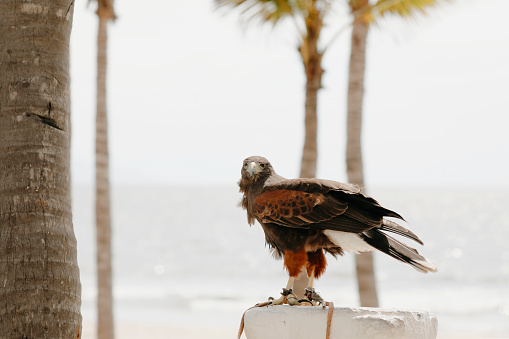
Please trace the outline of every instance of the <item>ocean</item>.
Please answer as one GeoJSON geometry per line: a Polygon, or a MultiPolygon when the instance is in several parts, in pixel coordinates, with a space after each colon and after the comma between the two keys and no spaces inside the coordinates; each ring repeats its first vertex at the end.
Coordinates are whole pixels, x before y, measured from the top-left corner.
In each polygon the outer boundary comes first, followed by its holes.
{"type": "MultiPolygon", "coordinates": [[[[234,337],[243,312],[249,307],[272,296],[277,297],[288,279],[281,262],[274,260],[264,245],[264,236],[260,225],[248,226],[245,212],[237,206],[240,198],[237,187],[233,185],[226,187],[114,187],[112,191],[112,216],[113,228],[115,321],[119,323],[142,323],[151,326],[172,326],[180,328],[227,328],[234,337]]],[[[509,338],[509,189],[483,189],[415,188],[411,189],[371,189],[370,194],[384,206],[401,214],[408,222],[407,226],[424,241],[425,247],[404,239],[439,267],[438,273],[423,274],[381,253],[375,255],[380,307],[429,311],[439,319],[439,338],[509,338]]],[[[96,322],[95,221],[93,186],[74,186],[73,191],[73,222],[78,244],[78,256],[82,285],[82,310],[84,327],[96,322]]],[[[315,284],[315,288],[325,300],[333,301],[336,306],[359,307],[353,254],[336,259],[329,257],[327,271],[315,284]]],[[[178,338],[169,332],[159,338],[178,338]]],[[[144,338],[143,334],[131,333],[131,338],[144,338]]],[[[208,338],[198,331],[195,338],[208,338]]]]}

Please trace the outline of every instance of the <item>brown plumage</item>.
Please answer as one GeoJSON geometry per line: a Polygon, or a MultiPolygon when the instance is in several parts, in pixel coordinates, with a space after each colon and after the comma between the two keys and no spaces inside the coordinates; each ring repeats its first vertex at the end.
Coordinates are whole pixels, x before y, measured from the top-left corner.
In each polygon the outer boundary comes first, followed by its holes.
{"type": "Polygon", "coordinates": [[[391,217],[404,220],[399,214],[383,207],[374,199],[363,194],[357,186],[328,180],[303,178],[299,179],[287,179],[277,174],[267,159],[259,156],[253,156],[244,160],[239,183],[240,190],[243,194],[241,205],[246,210],[249,224],[254,224],[255,220],[259,222],[265,233],[266,242],[277,258],[284,258],[284,265],[292,279],[305,269],[310,277],[318,278],[325,270],[326,262],[324,252],[336,255],[343,255],[345,251],[356,252],[378,250],[398,260],[408,264],[417,270],[424,273],[436,271],[436,266],[412,248],[384,233],[391,232],[424,244],[414,233],[402,226],[383,217],[391,217]]]}

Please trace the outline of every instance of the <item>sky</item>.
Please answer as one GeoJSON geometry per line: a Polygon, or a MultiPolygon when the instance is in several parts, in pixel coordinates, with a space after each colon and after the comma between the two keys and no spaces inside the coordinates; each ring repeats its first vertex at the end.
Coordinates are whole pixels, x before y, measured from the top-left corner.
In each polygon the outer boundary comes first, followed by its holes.
{"type": "MultiPolygon", "coordinates": [[[[305,82],[296,33],[290,22],[276,27],[244,24],[235,13],[216,10],[212,0],[191,0],[181,1],[153,0],[141,6],[138,1],[115,1],[117,20],[109,26],[108,104],[110,147],[110,174],[113,185],[182,185],[205,186],[234,185],[239,179],[242,160],[250,155],[262,155],[269,159],[279,174],[289,178],[298,177],[304,136],[304,108],[305,82]]],[[[363,138],[366,187],[509,187],[509,0],[457,0],[414,21],[397,18],[386,18],[370,30],[367,46],[363,138]]],[[[341,28],[343,32],[328,49],[323,59],[324,77],[318,105],[318,177],[345,182],[346,101],[350,32],[345,8],[337,6],[325,23],[323,45],[341,28]]],[[[97,21],[94,7],[82,1],[75,4],[71,42],[72,174],[74,184],[94,184],[96,43],[97,21]]]]}

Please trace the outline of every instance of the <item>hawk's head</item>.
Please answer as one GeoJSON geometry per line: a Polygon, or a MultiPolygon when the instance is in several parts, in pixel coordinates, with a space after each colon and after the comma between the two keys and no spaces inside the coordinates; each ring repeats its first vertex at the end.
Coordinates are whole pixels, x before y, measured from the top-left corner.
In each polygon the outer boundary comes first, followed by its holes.
{"type": "Polygon", "coordinates": [[[263,184],[267,179],[270,175],[274,173],[272,166],[269,161],[265,158],[261,156],[252,156],[245,159],[242,166],[241,173],[241,179],[239,183],[241,190],[245,190],[246,187],[255,184],[263,184]]]}

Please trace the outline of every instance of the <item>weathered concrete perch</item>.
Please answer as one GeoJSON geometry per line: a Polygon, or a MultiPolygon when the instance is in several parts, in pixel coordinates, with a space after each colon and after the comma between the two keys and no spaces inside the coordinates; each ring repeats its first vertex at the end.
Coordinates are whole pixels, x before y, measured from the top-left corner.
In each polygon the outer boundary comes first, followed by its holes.
{"type": "MultiPolygon", "coordinates": [[[[395,339],[399,338],[412,339],[424,339],[437,338],[437,318],[429,312],[372,308],[357,308],[335,307],[333,313],[330,338],[367,339],[371,338],[382,339],[395,339]]],[[[283,305],[254,308],[246,312],[244,321],[245,333],[248,339],[268,339],[275,338],[282,339],[315,338],[320,339],[326,337],[326,329],[328,308],[283,305]]]]}

